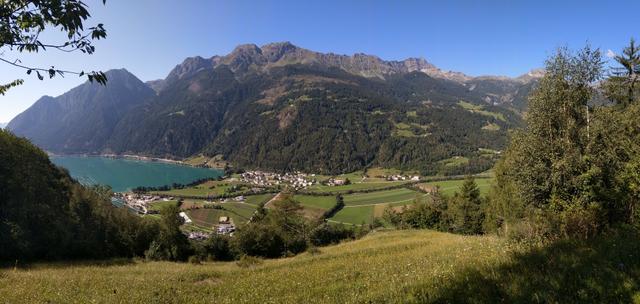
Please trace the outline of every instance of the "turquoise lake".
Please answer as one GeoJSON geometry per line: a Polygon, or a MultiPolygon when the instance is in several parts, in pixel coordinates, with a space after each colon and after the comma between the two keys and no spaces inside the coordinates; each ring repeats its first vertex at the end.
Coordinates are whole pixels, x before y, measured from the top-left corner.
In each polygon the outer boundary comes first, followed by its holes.
{"type": "Polygon", "coordinates": [[[129,190],[139,186],[157,186],[170,185],[173,183],[187,184],[196,180],[210,177],[214,178],[223,175],[223,171],[203,168],[198,168],[168,163],[99,157],[67,156],[52,156],[51,159],[56,165],[66,168],[74,178],[85,185],[96,184],[108,185],[116,192],[121,192],[129,190]]]}

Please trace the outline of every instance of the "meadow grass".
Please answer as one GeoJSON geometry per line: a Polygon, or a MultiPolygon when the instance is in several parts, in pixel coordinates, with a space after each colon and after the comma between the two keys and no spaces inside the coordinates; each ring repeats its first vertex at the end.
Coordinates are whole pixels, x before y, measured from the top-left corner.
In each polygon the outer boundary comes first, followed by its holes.
{"type": "Polygon", "coordinates": [[[266,203],[267,202],[275,196],[275,194],[271,193],[266,193],[268,194],[263,194],[255,195],[245,196],[245,203],[257,206],[258,205],[262,203],[266,203]]]}
{"type": "Polygon", "coordinates": [[[480,114],[486,116],[492,117],[498,119],[502,121],[507,121],[502,113],[488,111],[483,108],[485,107],[481,105],[477,105],[463,101],[458,101],[458,105],[465,109],[474,113],[480,114]]]}
{"type": "Polygon", "coordinates": [[[465,157],[457,156],[438,161],[438,163],[442,164],[446,167],[456,167],[466,165],[469,163],[469,158],[465,157]]]}
{"type": "Polygon", "coordinates": [[[222,204],[223,208],[240,216],[247,219],[247,220],[252,216],[256,209],[256,206],[250,204],[238,202],[228,202],[222,204]]]}
{"type": "Polygon", "coordinates": [[[375,231],[359,240],[321,248],[313,254],[305,253],[291,258],[268,260],[250,267],[241,267],[232,262],[209,262],[198,265],[183,263],[112,260],[102,262],[47,263],[0,270],[0,299],[5,303],[533,303],[640,303],[640,236],[634,232],[611,233],[590,241],[561,241],[543,246],[525,246],[492,236],[463,236],[425,230],[375,231]]]}
{"type": "Polygon", "coordinates": [[[405,291],[421,283],[432,285],[435,291],[466,266],[500,261],[505,247],[501,240],[491,237],[467,237],[429,231],[395,231],[374,233],[360,240],[320,249],[320,254],[304,254],[291,258],[266,261],[259,265],[244,269],[233,263],[206,263],[202,265],[164,262],[133,262],[109,266],[85,264],[35,265],[27,269],[5,270],[0,274],[0,294],[3,300],[9,303],[27,302],[78,303],[360,303],[372,300],[376,302],[403,302],[406,298],[405,291]]]}
{"type": "Polygon", "coordinates": [[[246,223],[251,217],[256,210],[256,206],[244,203],[236,202],[229,202],[221,204],[224,209],[203,208],[190,210],[185,211],[192,220],[195,225],[210,229],[214,225],[218,225],[220,217],[225,216],[230,217],[236,225],[246,223]]]}
{"type": "Polygon", "coordinates": [[[364,224],[368,224],[372,223],[374,216],[374,206],[355,206],[357,207],[344,208],[334,215],[330,220],[337,222],[352,224],[357,225],[364,224]]]}
{"type": "Polygon", "coordinates": [[[325,210],[330,209],[336,204],[336,200],[335,196],[322,196],[300,195],[295,195],[293,198],[294,200],[299,202],[303,207],[308,208],[308,207],[312,208],[316,208],[325,210]]]}
{"type": "Polygon", "coordinates": [[[221,195],[225,194],[231,186],[245,185],[239,182],[225,181],[206,181],[206,182],[193,186],[180,189],[172,189],[165,191],[153,191],[150,193],[156,194],[174,196],[180,196],[203,197],[221,195]]]}
{"type": "Polygon", "coordinates": [[[392,168],[371,167],[373,168],[371,168],[367,169],[366,175],[370,178],[382,178],[387,176],[396,175],[400,175],[404,174],[411,175],[419,175],[417,171],[410,170],[406,171],[398,169],[392,168]]]}
{"type": "Polygon", "coordinates": [[[177,201],[173,200],[168,200],[170,201],[157,201],[150,203],[148,209],[151,210],[161,211],[164,208],[168,206],[175,205],[177,204],[177,201]]]}
{"type": "Polygon", "coordinates": [[[348,185],[336,186],[316,185],[311,187],[306,190],[310,192],[325,193],[330,192],[341,193],[350,192],[348,191],[369,190],[382,189],[384,188],[403,184],[408,182],[404,181],[382,182],[377,181],[375,182],[369,182],[353,183],[348,185]]]}
{"type": "Polygon", "coordinates": [[[359,193],[344,195],[343,197],[346,206],[351,206],[366,205],[388,203],[396,203],[405,202],[409,203],[415,199],[421,193],[405,188],[398,188],[400,189],[395,189],[364,193],[359,193]]]}
{"type": "MultiPolygon", "coordinates": [[[[464,180],[449,180],[443,181],[429,182],[423,183],[425,184],[439,186],[440,193],[445,195],[450,196],[459,191],[460,188],[464,182],[464,180]]],[[[475,178],[475,181],[482,195],[487,195],[490,189],[493,182],[493,178],[475,178]]]]}

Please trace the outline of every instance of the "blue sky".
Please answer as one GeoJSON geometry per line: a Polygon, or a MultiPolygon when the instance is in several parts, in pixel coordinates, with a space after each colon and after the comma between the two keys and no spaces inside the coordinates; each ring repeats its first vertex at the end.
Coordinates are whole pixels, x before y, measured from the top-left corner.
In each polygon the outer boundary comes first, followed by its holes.
{"type": "MultiPolygon", "coordinates": [[[[230,1],[108,0],[106,6],[99,0],[85,0],[94,16],[87,24],[104,23],[108,33],[107,40],[96,42],[97,52],[92,55],[60,53],[52,50],[34,55],[20,55],[6,50],[0,56],[12,60],[16,58],[29,65],[77,70],[105,70],[124,67],[145,81],[165,77],[172,68],[186,57],[198,55],[205,57],[229,53],[237,44],[248,43],[262,44],[278,41],[290,41],[299,46],[313,50],[343,54],[364,53],[373,54],[387,60],[422,57],[443,69],[463,72],[472,75],[496,75],[517,76],[542,65],[545,58],[560,46],[579,48],[587,42],[606,51],[619,51],[633,35],[640,40],[635,12],[640,11],[640,1],[501,1],[497,0],[459,1],[254,1],[234,0],[230,1]]],[[[72,76],[43,81],[24,75],[24,71],[0,64],[0,84],[24,77],[25,84],[0,97],[0,122],[7,122],[43,95],[58,96],[84,81],[72,76]]]]}

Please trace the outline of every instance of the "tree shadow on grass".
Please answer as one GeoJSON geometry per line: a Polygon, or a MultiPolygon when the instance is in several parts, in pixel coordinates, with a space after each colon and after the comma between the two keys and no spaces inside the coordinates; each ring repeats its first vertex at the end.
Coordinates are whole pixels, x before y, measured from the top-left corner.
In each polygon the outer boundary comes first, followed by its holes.
{"type": "Polygon", "coordinates": [[[640,233],[628,230],[619,230],[588,241],[561,241],[521,254],[516,255],[510,263],[495,267],[488,267],[481,269],[471,268],[458,275],[456,279],[442,288],[435,294],[425,286],[416,286],[408,291],[407,297],[419,303],[634,303],[640,303],[640,233]]]}

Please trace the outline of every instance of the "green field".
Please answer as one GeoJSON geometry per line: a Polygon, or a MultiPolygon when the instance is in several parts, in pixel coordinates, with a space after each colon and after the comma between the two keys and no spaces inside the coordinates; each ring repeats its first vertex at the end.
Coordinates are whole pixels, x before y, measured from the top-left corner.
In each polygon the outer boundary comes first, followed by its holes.
{"type": "Polygon", "coordinates": [[[381,189],[389,187],[403,184],[409,181],[404,181],[382,182],[377,181],[375,182],[371,182],[353,183],[349,185],[337,186],[316,185],[307,189],[307,191],[311,192],[324,193],[344,193],[350,191],[381,189]]]}
{"type": "Polygon", "coordinates": [[[373,219],[383,215],[385,208],[390,207],[397,207],[412,204],[418,196],[423,198],[424,194],[405,188],[402,188],[374,192],[349,194],[343,196],[345,207],[329,220],[339,222],[358,225],[363,224],[368,224],[372,223],[373,219]]]}
{"type": "Polygon", "coordinates": [[[396,175],[419,175],[418,172],[409,170],[410,171],[407,171],[391,168],[372,167],[372,168],[367,169],[366,175],[368,176],[368,180],[371,178],[383,178],[387,176],[396,175]]]}
{"type": "Polygon", "coordinates": [[[474,113],[480,114],[485,116],[492,117],[498,119],[502,121],[507,121],[502,113],[488,111],[484,109],[484,106],[470,103],[464,101],[460,101],[459,100],[458,105],[465,109],[474,113]]]}
{"type": "Polygon", "coordinates": [[[170,201],[157,201],[149,204],[148,210],[154,210],[159,211],[168,206],[177,204],[177,201],[173,200],[168,200],[170,201]]]}
{"type": "Polygon", "coordinates": [[[293,198],[294,200],[299,202],[304,207],[308,207],[321,209],[325,210],[330,209],[336,204],[336,200],[335,196],[322,196],[300,195],[295,195],[293,198]]]}
{"type": "MultiPolygon", "coordinates": [[[[428,182],[423,184],[435,185],[440,187],[440,193],[446,195],[452,195],[459,190],[465,180],[448,180],[446,181],[428,182]]],[[[492,181],[493,183],[493,178],[476,178],[475,181],[482,195],[487,195],[491,187],[492,181]]]]}
{"type": "Polygon", "coordinates": [[[331,221],[357,225],[364,224],[368,224],[372,223],[374,216],[374,206],[358,206],[356,207],[344,208],[341,210],[334,216],[330,219],[331,221]]]}
{"type": "Polygon", "coordinates": [[[392,203],[408,203],[414,200],[416,196],[421,194],[412,190],[404,188],[400,188],[398,189],[394,189],[375,192],[363,193],[349,194],[343,196],[344,200],[346,206],[371,205],[375,204],[392,203]]]}
{"type": "Polygon", "coordinates": [[[265,194],[255,195],[245,196],[245,203],[257,206],[261,203],[265,203],[275,196],[275,194],[271,193],[267,193],[269,194],[265,194]]]}
{"type": "Polygon", "coordinates": [[[257,208],[253,205],[237,202],[229,202],[221,204],[224,209],[203,208],[190,210],[185,211],[192,220],[195,225],[201,226],[206,228],[210,228],[214,225],[218,224],[219,218],[222,216],[227,216],[231,218],[236,225],[246,223],[251,217],[257,208]]]}
{"type": "Polygon", "coordinates": [[[183,189],[173,189],[166,191],[155,191],[151,193],[156,194],[174,196],[203,197],[220,195],[227,194],[229,189],[234,186],[238,186],[242,187],[236,192],[240,192],[248,189],[248,187],[240,182],[220,181],[208,181],[201,184],[192,187],[188,187],[183,189]]]}
{"type": "Polygon", "coordinates": [[[446,167],[456,167],[466,165],[469,163],[469,158],[465,157],[457,156],[442,160],[438,162],[446,167]]]}
{"type": "Polygon", "coordinates": [[[256,207],[252,205],[244,203],[236,202],[228,202],[223,204],[222,204],[225,210],[227,210],[247,220],[252,216],[256,209],[256,207]]]}

